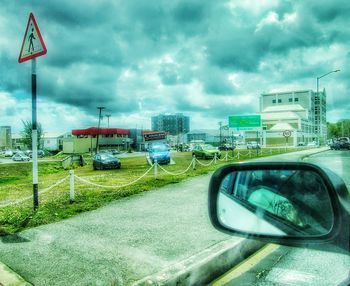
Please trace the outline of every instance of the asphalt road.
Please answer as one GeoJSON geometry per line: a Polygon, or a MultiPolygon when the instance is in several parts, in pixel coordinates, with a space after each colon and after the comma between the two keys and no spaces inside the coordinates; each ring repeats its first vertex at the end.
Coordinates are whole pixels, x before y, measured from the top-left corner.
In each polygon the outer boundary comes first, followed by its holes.
{"type": "MultiPolygon", "coordinates": [[[[205,253],[210,257],[209,249],[228,241],[239,241],[243,239],[226,235],[215,230],[210,224],[207,212],[207,193],[208,183],[211,175],[205,175],[179,183],[116,201],[102,208],[53,224],[45,225],[24,231],[15,236],[1,237],[0,242],[0,261],[6,264],[29,282],[35,285],[112,285],[129,285],[153,274],[170,272],[174,268],[185,270],[187,261],[192,257],[192,262],[197,263],[196,258],[200,254],[205,253]]],[[[297,159],[313,150],[296,153],[274,156],[274,160],[297,159]]],[[[242,255],[239,249],[237,256],[242,255]]]]}
{"type": "MultiPolygon", "coordinates": [[[[320,286],[337,285],[350,278],[350,255],[347,253],[331,245],[320,245],[312,249],[281,246],[277,246],[266,256],[260,259],[258,255],[254,255],[246,261],[247,266],[243,270],[241,266],[234,268],[214,283],[214,285],[295,285],[305,286],[314,285],[320,286]]],[[[337,151],[331,150],[329,151],[320,153],[305,158],[304,161],[312,163],[328,168],[332,170],[343,178],[350,192],[350,151],[337,151]]]]}

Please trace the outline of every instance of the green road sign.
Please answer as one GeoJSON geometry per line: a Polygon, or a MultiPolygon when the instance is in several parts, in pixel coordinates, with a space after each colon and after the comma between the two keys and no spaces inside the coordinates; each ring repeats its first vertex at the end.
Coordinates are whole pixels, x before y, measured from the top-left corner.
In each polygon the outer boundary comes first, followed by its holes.
{"type": "Polygon", "coordinates": [[[229,116],[229,127],[238,130],[256,130],[261,129],[261,116],[259,115],[248,115],[244,116],[229,116]]]}

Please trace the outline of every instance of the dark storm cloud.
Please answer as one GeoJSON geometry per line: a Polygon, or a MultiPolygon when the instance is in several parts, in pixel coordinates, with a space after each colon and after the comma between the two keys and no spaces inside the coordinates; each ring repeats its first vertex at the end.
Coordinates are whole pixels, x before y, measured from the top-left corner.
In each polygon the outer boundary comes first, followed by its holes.
{"type": "Polygon", "coordinates": [[[315,77],[334,68],[339,68],[343,71],[337,75],[338,85],[337,104],[346,104],[347,96],[346,90],[350,89],[348,78],[349,55],[343,59],[343,49],[350,44],[350,32],[348,21],[350,14],[350,1],[257,1],[204,1],[200,0],[174,1],[145,0],[141,1],[71,1],[67,0],[43,2],[38,0],[21,2],[21,10],[15,1],[5,0],[2,6],[6,8],[1,13],[0,27],[2,36],[0,40],[0,91],[12,92],[14,97],[21,91],[30,91],[30,63],[17,65],[18,53],[28,15],[31,11],[35,14],[48,49],[48,54],[38,60],[38,92],[41,97],[53,103],[61,103],[80,108],[88,113],[95,112],[96,106],[108,106],[117,114],[137,113],[142,107],[148,111],[169,110],[209,114],[215,116],[237,113],[249,113],[254,112],[255,104],[243,103],[222,104],[229,98],[237,95],[250,97],[286,85],[309,89],[314,88],[315,77]]]}
{"type": "Polygon", "coordinates": [[[185,94],[175,96],[174,104],[175,108],[180,111],[187,112],[199,112],[206,116],[211,117],[226,118],[231,115],[236,114],[242,114],[243,109],[245,114],[256,113],[255,108],[252,104],[241,103],[237,102],[237,104],[223,104],[223,99],[217,98],[214,100],[206,99],[204,98],[202,102],[194,103],[191,101],[190,96],[185,94]]]}
{"type": "Polygon", "coordinates": [[[220,69],[212,67],[213,68],[207,68],[205,69],[201,79],[204,84],[204,89],[205,93],[210,94],[222,95],[226,94],[229,95],[233,95],[234,91],[234,89],[233,85],[228,79],[228,74],[223,71],[220,69]]]}

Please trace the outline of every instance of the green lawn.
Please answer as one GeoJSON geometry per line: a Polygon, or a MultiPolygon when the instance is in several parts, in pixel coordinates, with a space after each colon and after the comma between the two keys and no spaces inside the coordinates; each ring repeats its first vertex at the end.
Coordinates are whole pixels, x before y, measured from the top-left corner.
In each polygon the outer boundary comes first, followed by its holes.
{"type": "MultiPolygon", "coordinates": [[[[69,179],[51,190],[39,196],[39,209],[35,212],[33,211],[32,194],[31,163],[5,164],[0,165],[0,205],[17,200],[30,197],[30,199],[22,203],[0,208],[0,235],[15,233],[24,229],[61,220],[75,215],[81,212],[92,210],[102,206],[113,200],[150,190],[169,184],[177,183],[187,178],[208,173],[225,164],[235,162],[239,160],[224,160],[226,152],[222,152],[222,160],[207,167],[196,164],[196,170],[190,169],[184,174],[175,176],[164,173],[159,167],[157,179],[154,178],[154,170],[152,170],[144,177],[136,183],[126,187],[112,189],[94,186],[75,180],[75,202],[71,204],[69,200],[69,179]]],[[[90,156],[86,156],[87,165],[74,169],[75,175],[97,184],[112,186],[118,186],[127,184],[137,179],[150,168],[145,157],[121,158],[122,168],[118,170],[93,171],[90,156]]],[[[59,180],[68,176],[69,172],[63,169],[60,162],[40,162],[39,167],[39,192],[50,186],[59,180]]],[[[172,165],[161,165],[169,172],[179,173],[187,168],[192,160],[191,152],[174,153],[172,157],[176,164],[172,165]]],[[[285,149],[264,149],[265,156],[279,153],[285,149]]],[[[251,157],[256,157],[255,149],[251,153],[251,157]]],[[[250,156],[241,157],[239,162],[250,156]]],[[[297,149],[287,149],[289,153],[297,149]]],[[[232,151],[229,151],[228,155],[232,156],[232,151]]],[[[206,164],[211,161],[201,161],[206,164]]],[[[248,154],[247,149],[242,152],[248,154]]]]}

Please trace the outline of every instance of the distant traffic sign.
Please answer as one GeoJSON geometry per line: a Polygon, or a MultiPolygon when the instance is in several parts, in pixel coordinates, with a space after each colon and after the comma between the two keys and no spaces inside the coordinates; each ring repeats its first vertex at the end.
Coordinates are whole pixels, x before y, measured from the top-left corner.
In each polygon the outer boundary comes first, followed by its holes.
{"type": "Polygon", "coordinates": [[[286,137],[286,138],[291,136],[291,131],[290,130],[287,130],[283,131],[283,136],[286,137]]]}
{"type": "Polygon", "coordinates": [[[47,50],[44,42],[41,35],[40,31],[33,14],[31,13],[30,12],[29,18],[24,37],[19,57],[18,62],[21,63],[28,60],[47,54],[47,50]]]}
{"type": "Polygon", "coordinates": [[[229,116],[229,127],[235,129],[239,131],[244,130],[257,130],[261,129],[261,116],[259,115],[248,115],[244,116],[229,116]]]}

